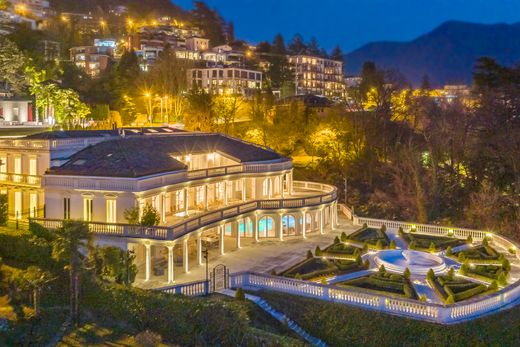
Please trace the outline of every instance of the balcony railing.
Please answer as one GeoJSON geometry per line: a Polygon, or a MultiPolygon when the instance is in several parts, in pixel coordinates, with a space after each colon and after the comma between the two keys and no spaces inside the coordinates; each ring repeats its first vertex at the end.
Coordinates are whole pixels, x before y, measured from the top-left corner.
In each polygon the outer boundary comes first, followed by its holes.
{"type": "MultiPolygon", "coordinates": [[[[96,222],[85,222],[92,233],[109,236],[130,237],[163,240],[175,240],[203,227],[207,227],[215,223],[257,210],[270,210],[289,209],[318,206],[332,202],[337,200],[337,188],[324,184],[296,181],[293,186],[297,189],[301,189],[317,191],[317,194],[315,194],[300,198],[261,200],[250,201],[217,210],[207,212],[180,222],[170,227],[147,227],[138,225],[96,222]]],[[[33,221],[42,224],[45,228],[55,229],[62,226],[63,220],[55,219],[33,219],[33,221]]]]}
{"type": "Polygon", "coordinates": [[[0,173],[0,183],[4,184],[19,185],[40,186],[41,182],[41,176],[21,174],[5,173],[0,173]]]}
{"type": "Polygon", "coordinates": [[[199,170],[174,172],[166,174],[141,178],[121,178],[99,177],[88,177],[57,175],[44,175],[44,186],[48,188],[52,186],[79,189],[112,190],[135,192],[147,190],[185,182],[234,174],[251,173],[278,172],[288,170],[292,167],[292,162],[288,160],[276,163],[252,163],[230,166],[211,168],[199,170]]]}

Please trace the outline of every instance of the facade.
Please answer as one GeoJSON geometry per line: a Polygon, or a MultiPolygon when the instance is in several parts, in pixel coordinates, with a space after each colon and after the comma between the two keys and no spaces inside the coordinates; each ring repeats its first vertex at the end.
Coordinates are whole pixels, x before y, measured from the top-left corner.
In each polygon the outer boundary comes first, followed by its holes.
{"type": "Polygon", "coordinates": [[[72,62],[74,62],[76,66],[92,77],[98,76],[106,70],[114,57],[114,52],[116,45],[115,40],[95,40],[94,46],[86,46],[74,47],[70,49],[70,58],[72,62]]]}
{"type": "Polygon", "coordinates": [[[295,74],[295,89],[296,95],[306,94],[321,95],[334,99],[344,99],[346,95],[343,71],[343,62],[319,57],[304,55],[289,56],[289,62],[292,66],[295,74]]]}
{"type": "MultiPolygon", "coordinates": [[[[82,220],[88,223],[99,244],[113,245],[134,251],[140,278],[146,281],[152,279],[173,283],[176,266],[189,273],[190,264],[202,264],[202,246],[223,254],[231,247],[238,249],[247,243],[265,240],[283,240],[293,237],[305,238],[309,235],[323,233],[328,228],[333,227],[336,219],[336,189],[330,186],[307,182],[294,182],[292,176],[292,161],[271,150],[220,134],[208,133],[180,133],[164,130],[154,134],[151,130],[147,135],[125,131],[125,135],[108,132],[102,136],[88,138],[91,146],[85,147],[85,139],[72,141],[81,143],[82,147],[57,155],[45,147],[41,171],[48,166],[41,179],[46,218],[38,220],[48,227],[57,227],[66,219],[82,220]],[[140,215],[147,205],[154,207],[160,218],[160,225],[153,227],[128,224],[124,212],[137,208],[140,215]]],[[[54,139],[49,142],[50,147],[59,140],[54,139]]]]}
{"type": "Polygon", "coordinates": [[[206,68],[197,68],[188,70],[188,88],[199,88],[204,90],[209,93],[217,94],[221,95],[226,94],[241,94],[247,97],[251,97],[256,92],[262,88],[262,73],[258,71],[244,68],[234,67],[210,67],[206,68]]]}
{"type": "Polygon", "coordinates": [[[33,101],[31,98],[15,97],[0,97],[0,124],[5,125],[17,125],[28,124],[36,122],[36,118],[33,114],[33,101]]]}

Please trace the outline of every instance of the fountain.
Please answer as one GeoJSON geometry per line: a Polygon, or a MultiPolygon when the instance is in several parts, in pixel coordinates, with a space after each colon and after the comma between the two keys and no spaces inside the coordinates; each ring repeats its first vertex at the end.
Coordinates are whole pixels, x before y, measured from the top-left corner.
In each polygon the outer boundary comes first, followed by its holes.
{"type": "Polygon", "coordinates": [[[444,261],[441,257],[430,253],[412,250],[385,250],[378,252],[374,259],[378,267],[384,265],[385,269],[389,271],[402,274],[407,267],[413,275],[426,275],[429,269],[433,269],[434,273],[441,273],[445,271],[447,267],[444,261]]]}

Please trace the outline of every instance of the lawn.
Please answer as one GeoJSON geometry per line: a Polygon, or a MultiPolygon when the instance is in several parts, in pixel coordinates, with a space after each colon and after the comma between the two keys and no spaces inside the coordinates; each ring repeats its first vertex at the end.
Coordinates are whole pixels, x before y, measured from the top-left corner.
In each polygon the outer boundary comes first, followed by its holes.
{"type": "Polygon", "coordinates": [[[347,236],[347,241],[359,242],[368,244],[368,246],[372,247],[376,247],[380,243],[383,248],[389,247],[390,241],[384,230],[373,228],[369,228],[363,225],[363,227],[351,234],[347,236]]]}
{"type": "Polygon", "coordinates": [[[285,313],[311,334],[323,340],[330,346],[355,346],[398,347],[463,346],[489,346],[512,347],[520,345],[520,306],[515,308],[469,322],[460,324],[447,326],[414,320],[358,308],[347,305],[274,292],[263,291],[258,294],[268,301],[274,308],[285,313]]]}
{"type": "Polygon", "coordinates": [[[461,278],[447,275],[449,276],[436,276],[432,279],[428,277],[428,281],[445,303],[449,304],[449,303],[462,301],[487,292],[488,288],[484,285],[461,278]],[[450,299],[451,296],[453,300],[450,299]]]}
{"type": "Polygon", "coordinates": [[[322,277],[348,273],[366,269],[357,262],[352,260],[334,259],[328,259],[317,257],[312,257],[296,264],[290,268],[280,273],[280,275],[287,277],[303,279],[304,280],[310,280],[322,277]]]}
{"type": "Polygon", "coordinates": [[[461,240],[453,237],[443,237],[435,236],[413,233],[400,233],[401,237],[407,242],[409,246],[413,243],[412,249],[413,248],[420,250],[430,250],[432,243],[435,247],[435,251],[443,250],[449,247],[453,247],[452,248],[466,244],[465,240],[461,240]]]}
{"type": "Polygon", "coordinates": [[[454,257],[461,261],[467,260],[471,262],[485,263],[490,264],[501,264],[503,260],[503,254],[499,253],[492,247],[488,245],[479,245],[453,254],[454,257]]]}
{"type": "Polygon", "coordinates": [[[380,294],[389,295],[387,294],[403,297],[414,299],[417,299],[417,295],[413,286],[408,279],[401,275],[384,272],[379,271],[379,272],[366,276],[342,282],[336,285],[347,287],[355,287],[377,292],[380,294]]]}

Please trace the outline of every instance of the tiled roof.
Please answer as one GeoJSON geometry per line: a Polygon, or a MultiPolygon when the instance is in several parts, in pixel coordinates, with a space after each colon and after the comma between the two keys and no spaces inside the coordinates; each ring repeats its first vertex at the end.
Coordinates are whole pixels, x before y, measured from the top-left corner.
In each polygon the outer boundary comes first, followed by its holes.
{"type": "Polygon", "coordinates": [[[107,141],[88,147],[72,156],[68,162],[61,166],[48,169],[48,174],[63,175],[96,176],[139,177],[161,173],[186,169],[186,165],[172,157],[180,155],[217,152],[241,163],[278,160],[285,159],[275,152],[268,149],[220,134],[206,133],[181,133],[161,136],[130,136],[107,141]]]}
{"type": "Polygon", "coordinates": [[[79,138],[102,137],[115,137],[123,133],[127,136],[140,135],[154,135],[176,133],[185,131],[179,129],[167,127],[145,127],[141,128],[125,128],[110,130],[81,130],[59,131],[61,130],[43,132],[27,136],[28,139],[60,139],[79,138]]]}

